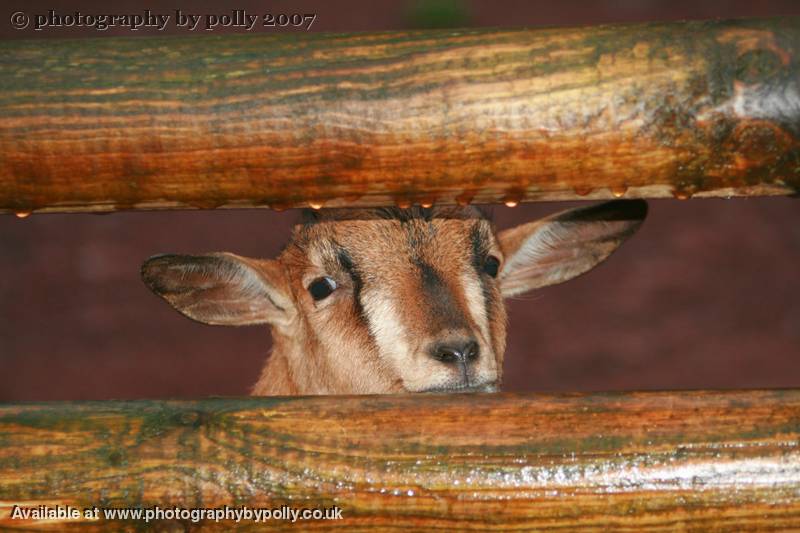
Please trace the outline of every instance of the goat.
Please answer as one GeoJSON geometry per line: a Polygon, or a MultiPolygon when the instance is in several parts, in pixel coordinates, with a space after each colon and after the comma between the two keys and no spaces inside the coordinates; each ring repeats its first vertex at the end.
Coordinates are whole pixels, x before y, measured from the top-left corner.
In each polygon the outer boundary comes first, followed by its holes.
{"type": "Polygon", "coordinates": [[[574,278],[606,259],[630,235],[636,231],[647,215],[647,203],[640,200],[618,200],[563,212],[497,233],[480,209],[469,207],[334,209],[305,212],[305,220],[295,226],[289,243],[276,260],[260,260],[220,252],[204,255],[156,255],[142,264],[142,279],[149,288],[189,318],[206,324],[233,325],[267,324],[272,328],[273,349],[251,393],[257,395],[357,394],[446,391],[450,392],[495,391],[500,386],[506,338],[506,311],[502,299],[574,278]]]}

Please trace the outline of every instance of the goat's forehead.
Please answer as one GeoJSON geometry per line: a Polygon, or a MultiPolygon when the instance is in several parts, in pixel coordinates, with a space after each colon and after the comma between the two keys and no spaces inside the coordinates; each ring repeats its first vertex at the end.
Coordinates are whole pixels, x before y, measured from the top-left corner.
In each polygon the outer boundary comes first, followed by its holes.
{"type": "Polygon", "coordinates": [[[470,257],[477,240],[489,245],[492,238],[492,226],[478,211],[462,211],[440,213],[430,212],[421,214],[405,211],[397,211],[398,216],[389,216],[385,213],[373,211],[347,212],[347,216],[339,216],[328,219],[322,218],[310,224],[297,225],[293,239],[295,244],[309,252],[329,254],[339,250],[363,261],[380,260],[388,262],[410,258],[425,258],[434,261],[438,258],[454,260],[458,257],[470,257]]]}
{"type": "Polygon", "coordinates": [[[311,210],[304,210],[303,215],[305,225],[312,225],[319,222],[326,221],[369,220],[398,220],[402,222],[407,222],[415,220],[456,219],[466,220],[471,219],[487,219],[486,212],[474,207],[460,207],[448,206],[425,208],[415,206],[406,209],[392,207],[382,208],[370,208],[352,209],[342,208],[317,211],[311,210]]]}

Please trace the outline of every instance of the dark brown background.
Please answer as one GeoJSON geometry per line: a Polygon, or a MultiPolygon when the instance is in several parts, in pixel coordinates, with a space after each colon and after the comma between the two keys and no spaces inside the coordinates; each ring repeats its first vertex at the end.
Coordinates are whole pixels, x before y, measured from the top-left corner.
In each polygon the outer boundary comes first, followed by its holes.
{"type": "MultiPolygon", "coordinates": [[[[510,302],[510,334],[505,371],[507,390],[582,390],[799,386],[800,375],[800,200],[786,199],[651,201],[651,216],[639,234],[606,263],[583,278],[510,302]]],[[[246,211],[127,213],[108,215],[34,215],[24,220],[0,215],[0,401],[235,395],[246,394],[269,350],[269,335],[263,328],[214,328],[184,319],[146,290],[137,277],[140,261],[157,252],[197,253],[222,249],[253,256],[274,256],[283,245],[296,212],[246,211]]],[[[171,13],[177,8],[201,14],[243,9],[257,13],[317,12],[316,31],[354,31],[430,26],[444,15],[445,22],[479,26],[528,26],[800,14],[797,1],[547,1],[463,2],[440,0],[434,3],[357,1],[323,2],[140,2],[21,2],[14,0],[0,8],[0,39],[134,35],[128,30],[13,30],[8,22],[12,12],[45,13],[49,9],[117,14],[139,12],[147,7],[157,13],[171,13]]],[[[497,225],[504,228],[564,207],[563,203],[494,208],[497,225]]],[[[139,30],[135,35],[158,34],[139,30]]]]}

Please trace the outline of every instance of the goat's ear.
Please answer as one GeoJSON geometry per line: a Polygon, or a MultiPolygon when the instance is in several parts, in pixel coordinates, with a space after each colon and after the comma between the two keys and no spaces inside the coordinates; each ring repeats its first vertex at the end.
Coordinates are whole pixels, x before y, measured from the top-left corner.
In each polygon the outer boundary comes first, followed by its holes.
{"type": "Polygon", "coordinates": [[[564,282],[588,271],[604,260],[638,229],[647,214],[647,202],[640,200],[619,200],[566,211],[500,232],[498,236],[499,244],[504,256],[504,263],[498,277],[503,296],[509,297],[534,289],[564,282]]]}
{"type": "Polygon", "coordinates": [[[143,263],[141,270],[142,281],[154,292],[187,317],[203,323],[217,325],[248,325],[268,323],[279,326],[287,324],[292,319],[294,306],[290,296],[289,286],[283,271],[277,261],[250,259],[227,253],[217,253],[197,256],[167,254],[154,256],[143,263]]]}

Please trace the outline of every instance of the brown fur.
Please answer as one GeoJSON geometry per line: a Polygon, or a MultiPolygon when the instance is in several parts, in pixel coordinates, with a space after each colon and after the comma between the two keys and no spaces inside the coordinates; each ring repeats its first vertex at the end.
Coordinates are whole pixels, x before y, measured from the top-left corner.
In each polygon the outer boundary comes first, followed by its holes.
{"type": "Polygon", "coordinates": [[[643,220],[642,202],[612,202],[599,207],[568,212],[498,234],[480,211],[473,208],[334,210],[306,213],[304,221],[296,226],[286,248],[276,260],[254,260],[226,254],[154,257],[143,265],[143,279],[157,293],[190,318],[211,324],[270,323],[273,331],[273,350],[252,392],[261,395],[386,393],[390,392],[496,390],[500,383],[506,338],[506,313],[502,298],[506,292],[517,293],[581,274],[609,255],[643,220]],[[315,301],[309,291],[310,284],[324,276],[334,280],[337,288],[326,297],[315,301]],[[486,262],[491,255],[500,261],[501,271],[496,278],[487,273],[486,262]],[[570,242],[574,234],[579,245],[570,242]]]}
{"type": "MultiPolygon", "coordinates": [[[[306,356],[315,358],[302,373],[310,378],[298,388],[305,390],[360,393],[412,390],[436,386],[447,387],[453,379],[454,371],[423,353],[427,342],[444,332],[435,328],[440,321],[428,312],[430,307],[421,291],[419,264],[431,265],[444,280],[455,280],[463,270],[471,270],[471,246],[466,240],[469,227],[477,224],[487,226],[487,236],[492,236],[489,224],[477,209],[447,209],[385,210],[336,210],[307,214],[307,221],[295,228],[289,245],[278,259],[289,274],[294,297],[301,308],[299,330],[313,345],[306,356]],[[360,316],[351,276],[337,264],[336,249],[346,250],[363,279],[359,298],[368,305],[378,306],[383,292],[402,311],[403,325],[407,333],[400,341],[408,344],[412,356],[403,361],[401,354],[391,357],[380,357],[376,336],[360,316]],[[315,303],[306,289],[310,281],[325,274],[335,277],[340,288],[327,300],[315,303]],[[371,368],[369,383],[362,380],[363,368],[371,368]],[[422,386],[431,382],[431,376],[438,376],[433,385],[422,386]],[[326,354],[344,354],[344,357],[326,357],[326,354]],[[318,324],[316,328],[309,324],[312,320],[318,324]]],[[[497,381],[505,340],[502,334],[496,339],[479,339],[481,350],[487,355],[473,371],[471,376],[476,383],[491,385],[497,381]]],[[[463,290],[449,284],[445,287],[461,315],[468,316],[463,290]]],[[[259,380],[253,390],[255,394],[275,394],[271,371],[259,380]]],[[[501,322],[506,319],[502,304],[494,310],[501,322]]],[[[272,355],[284,353],[282,347],[277,343],[272,355]]],[[[475,329],[474,321],[470,320],[463,325],[470,330],[475,329]]],[[[498,290],[496,300],[501,302],[498,290]]]]}

